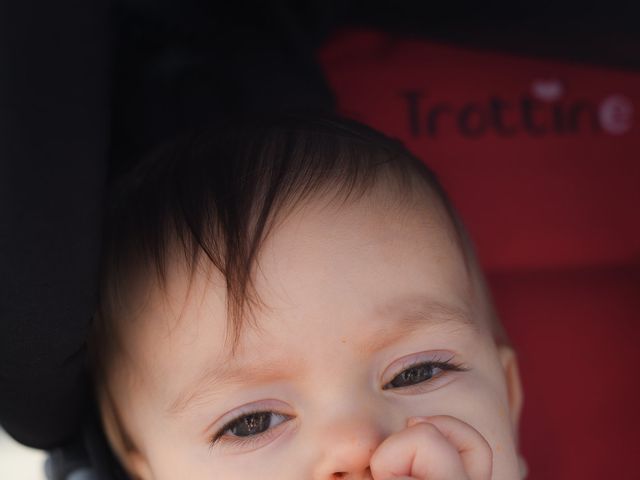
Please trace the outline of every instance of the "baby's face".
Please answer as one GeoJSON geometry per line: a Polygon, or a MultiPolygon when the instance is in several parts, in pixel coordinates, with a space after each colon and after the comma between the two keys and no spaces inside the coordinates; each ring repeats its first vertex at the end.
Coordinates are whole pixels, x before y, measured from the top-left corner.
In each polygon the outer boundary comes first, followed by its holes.
{"type": "Polygon", "coordinates": [[[173,265],[165,292],[153,288],[144,306],[131,311],[122,363],[111,386],[123,423],[140,451],[126,458],[142,478],[167,479],[365,479],[372,478],[369,461],[384,440],[406,429],[408,419],[415,416],[449,415],[471,426],[486,439],[493,453],[493,479],[517,479],[516,425],[519,409],[517,378],[508,349],[495,347],[488,324],[486,305],[473,284],[442,209],[424,198],[405,204],[379,193],[370,193],[360,200],[340,205],[314,200],[294,212],[275,228],[261,250],[254,284],[265,307],[254,310],[254,319],[245,324],[235,352],[231,354],[222,277],[197,273],[189,291],[188,275],[177,265],[173,265]]]}

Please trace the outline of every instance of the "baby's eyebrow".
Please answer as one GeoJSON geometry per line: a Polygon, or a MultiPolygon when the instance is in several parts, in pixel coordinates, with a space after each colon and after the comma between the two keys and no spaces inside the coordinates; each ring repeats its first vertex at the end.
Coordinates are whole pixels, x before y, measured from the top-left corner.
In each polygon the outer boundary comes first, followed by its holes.
{"type": "Polygon", "coordinates": [[[174,416],[179,415],[208,394],[232,385],[253,384],[263,384],[291,378],[291,359],[272,359],[261,362],[259,366],[249,366],[245,364],[228,361],[221,366],[207,369],[171,403],[167,410],[168,414],[174,416]]]}
{"type": "Polygon", "coordinates": [[[414,296],[395,300],[377,308],[377,315],[386,319],[383,326],[362,341],[359,350],[363,353],[372,353],[383,349],[420,329],[428,328],[446,325],[448,330],[463,328],[475,330],[478,326],[467,309],[462,307],[437,301],[421,296],[414,296]]]}
{"type": "MultiPolygon", "coordinates": [[[[364,337],[350,342],[360,354],[367,355],[385,348],[421,329],[433,328],[446,325],[448,331],[455,331],[459,329],[476,329],[477,326],[470,313],[464,308],[422,297],[405,297],[376,307],[372,312],[372,317],[377,317],[383,325],[364,337]]],[[[170,404],[166,412],[171,415],[178,415],[207,394],[234,384],[262,384],[291,378],[293,374],[300,374],[303,369],[301,364],[297,364],[294,370],[290,358],[274,358],[262,361],[258,365],[250,365],[235,362],[231,359],[206,370],[170,404]]]]}

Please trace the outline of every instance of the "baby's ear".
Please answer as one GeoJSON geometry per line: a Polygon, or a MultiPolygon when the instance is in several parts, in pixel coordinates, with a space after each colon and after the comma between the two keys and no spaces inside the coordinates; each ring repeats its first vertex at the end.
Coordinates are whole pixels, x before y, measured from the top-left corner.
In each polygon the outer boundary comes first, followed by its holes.
{"type": "Polygon", "coordinates": [[[124,431],[111,402],[107,400],[103,396],[100,406],[103,427],[110,446],[112,450],[128,474],[135,480],[154,480],[148,463],[144,457],[137,449],[124,431]]]}
{"type": "Polygon", "coordinates": [[[131,474],[134,479],[139,480],[154,480],[148,463],[141,453],[137,451],[131,451],[126,454],[128,458],[126,459],[127,465],[127,471],[131,474]]]}
{"type": "Polygon", "coordinates": [[[516,439],[518,438],[518,427],[524,399],[524,395],[521,382],[516,355],[514,349],[507,345],[500,345],[498,349],[500,359],[504,372],[507,390],[509,406],[509,412],[514,434],[516,439]]]}

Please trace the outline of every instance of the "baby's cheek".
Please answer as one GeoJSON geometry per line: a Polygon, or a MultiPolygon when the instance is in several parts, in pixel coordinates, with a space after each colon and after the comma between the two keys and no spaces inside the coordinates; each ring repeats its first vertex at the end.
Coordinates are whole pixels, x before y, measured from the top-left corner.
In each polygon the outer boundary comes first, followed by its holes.
{"type": "Polygon", "coordinates": [[[493,473],[492,480],[512,480],[518,478],[516,443],[512,433],[512,427],[506,399],[501,389],[493,387],[491,383],[469,374],[467,378],[461,378],[439,390],[412,398],[407,405],[410,409],[409,416],[450,415],[465,422],[474,428],[485,438],[492,448],[493,456],[493,473]]]}

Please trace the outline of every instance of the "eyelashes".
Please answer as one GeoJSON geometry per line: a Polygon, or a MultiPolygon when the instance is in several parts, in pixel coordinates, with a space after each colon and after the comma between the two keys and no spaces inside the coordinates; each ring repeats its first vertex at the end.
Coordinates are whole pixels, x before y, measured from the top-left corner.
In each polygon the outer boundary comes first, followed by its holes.
{"type": "Polygon", "coordinates": [[[258,439],[261,440],[266,440],[268,436],[273,435],[278,426],[294,418],[292,416],[266,410],[254,410],[243,414],[230,421],[226,424],[211,438],[210,443],[211,448],[217,444],[224,436],[225,441],[240,446],[251,446],[250,444],[258,439]]]}
{"type": "MultiPolygon", "coordinates": [[[[296,417],[268,409],[261,409],[257,408],[243,412],[228,422],[209,439],[210,449],[219,444],[246,449],[256,448],[281,433],[286,424],[296,417]]],[[[427,361],[422,360],[403,365],[401,370],[388,382],[382,386],[382,390],[392,390],[411,391],[411,389],[428,388],[437,379],[443,376],[448,372],[464,372],[470,370],[461,364],[451,362],[452,358],[446,359],[436,357],[427,361]]]]}
{"type": "Polygon", "coordinates": [[[382,388],[383,390],[398,389],[404,389],[430,381],[441,376],[448,371],[463,372],[469,370],[462,365],[452,362],[451,359],[446,360],[442,360],[436,357],[432,360],[415,362],[403,367],[403,370],[396,375],[387,383],[382,388]]]}

